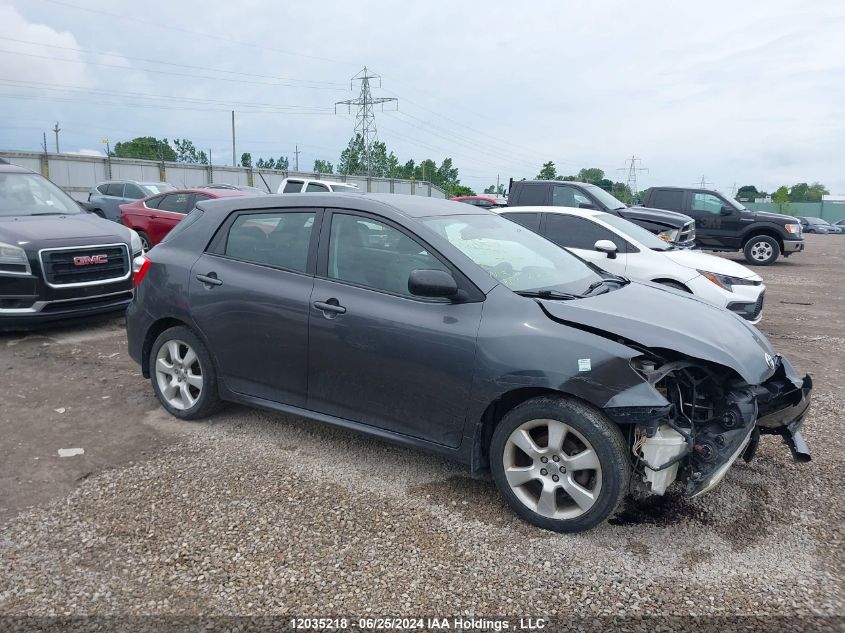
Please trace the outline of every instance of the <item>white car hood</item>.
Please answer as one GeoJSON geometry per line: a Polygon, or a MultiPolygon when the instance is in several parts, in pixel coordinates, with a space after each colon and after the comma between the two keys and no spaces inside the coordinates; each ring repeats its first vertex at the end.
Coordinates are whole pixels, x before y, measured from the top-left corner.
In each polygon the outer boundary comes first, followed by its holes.
{"type": "Polygon", "coordinates": [[[663,254],[670,258],[678,264],[686,267],[749,280],[762,281],[761,277],[746,267],[734,261],[699,251],[679,249],[664,252],[663,254]]]}

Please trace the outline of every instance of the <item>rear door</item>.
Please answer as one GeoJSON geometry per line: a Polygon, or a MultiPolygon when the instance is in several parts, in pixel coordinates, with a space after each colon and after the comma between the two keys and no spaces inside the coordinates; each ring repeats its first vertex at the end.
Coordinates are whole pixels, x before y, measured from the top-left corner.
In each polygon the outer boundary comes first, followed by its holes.
{"type": "Polygon", "coordinates": [[[232,214],[218,232],[211,245],[192,268],[189,288],[192,316],[214,350],[221,378],[229,389],[241,394],[299,407],[306,406],[308,364],[308,324],[317,238],[323,209],[305,208],[243,211],[232,214]]]}
{"type": "Polygon", "coordinates": [[[102,199],[101,206],[106,218],[117,221],[120,215],[119,205],[124,203],[124,183],[119,182],[109,183],[106,187],[105,194],[102,199]]]}
{"type": "Polygon", "coordinates": [[[386,219],[369,214],[347,211],[333,211],[322,228],[318,272],[311,303],[308,409],[451,447],[460,445],[475,364],[476,342],[483,302],[454,302],[444,299],[426,299],[412,296],[408,290],[408,276],[414,269],[438,269],[451,271],[461,287],[469,282],[414,235],[386,219]]]}
{"type": "Polygon", "coordinates": [[[627,258],[628,244],[617,235],[608,229],[586,218],[563,214],[549,213],[545,215],[542,231],[545,237],[556,244],[567,248],[580,257],[595,264],[601,268],[610,272],[621,275],[625,273],[627,258]],[[594,244],[600,240],[611,240],[617,247],[617,255],[614,259],[603,253],[595,250],[594,244]]]}

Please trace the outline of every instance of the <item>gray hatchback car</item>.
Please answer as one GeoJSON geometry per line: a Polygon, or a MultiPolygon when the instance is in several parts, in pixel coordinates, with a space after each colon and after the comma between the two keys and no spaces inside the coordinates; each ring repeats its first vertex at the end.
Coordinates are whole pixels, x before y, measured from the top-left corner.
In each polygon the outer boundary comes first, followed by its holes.
{"type": "Polygon", "coordinates": [[[732,313],[666,287],[632,282],[589,264],[527,229],[483,209],[458,203],[411,196],[307,193],[201,202],[160,244],[134,262],[136,294],[126,313],[129,349],[165,409],[180,419],[203,419],[227,401],[295,414],[452,457],[468,464],[474,475],[491,474],[502,495],[518,515],[537,526],[563,532],[586,530],[604,520],[633,486],[646,494],[663,494],[670,485],[693,497],[714,487],[737,458],[752,459],[761,434],[780,434],[799,462],[810,458],[799,430],[809,407],[812,381],[799,375],[758,330],[732,313]]]}
{"type": "Polygon", "coordinates": [[[109,220],[120,221],[120,205],[160,193],[176,189],[173,185],[163,182],[144,182],[124,180],[114,180],[97,184],[89,193],[86,206],[88,210],[109,220]]]}

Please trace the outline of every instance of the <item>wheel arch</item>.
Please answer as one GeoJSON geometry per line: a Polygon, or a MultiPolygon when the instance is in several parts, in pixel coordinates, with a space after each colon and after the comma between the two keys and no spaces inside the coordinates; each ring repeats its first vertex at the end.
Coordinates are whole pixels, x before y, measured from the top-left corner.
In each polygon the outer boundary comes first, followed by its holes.
{"type": "Polygon", "coordinates": [[[574,400],[592,409],[600,411],[594,404],[570,392],[544,387],[520,387],[506,392],[500,395],[487,406],[480,419],[476,424],[473,433],[470,466],[471,472],[475,477],[489,472],[489,449],[494,430],[507,413],[526,401],[543,396],[552,396],[574,400]]]}
{"type": "Polygon", "coordinates": [[[182,319],[171,317],[162,317],[151,324],[145,335],[142,347],[141,360],[142,375],[146,378],[150,378],[150,371],[149,358],[152,346],[161,333],[173,327],[177,327],[182,326],[187,328],[200,339],[211,357],[212,360],[217,370],[218,364],[212,350],[202,332],[190,323],[182,319]]]}

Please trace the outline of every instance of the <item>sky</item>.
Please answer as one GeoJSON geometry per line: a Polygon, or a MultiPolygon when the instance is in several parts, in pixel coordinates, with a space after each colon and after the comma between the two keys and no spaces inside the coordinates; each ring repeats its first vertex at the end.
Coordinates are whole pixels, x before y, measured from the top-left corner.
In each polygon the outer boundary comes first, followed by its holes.
{"type": "Polygon", "coordinates": [[[626,158],[641,158],[638,186],[707,184],[727,192],[749,183],[769,192],[784,184],[820,181],[834,194],[845,194],[845,4],[840,0],[711,0],[704,2],[606,0],[533,2],[521,5],[506,1],[399,3],[383,1],[298,3],[252,0],[238,1],[0,0],[0,149],[39,150],[45,131],[50,151],[56,149],[52,128],[58,120],[62,152],[103,153],[105,137],[112,144],[139,136],[189,138],[217,164],[231,164],[231,110],[236,110],[236,155],[293,158],[298,146],[300,169],[309,170],[317,158],[336,163],[354,130],[355,116],[334,103],[358,96],[349,80],[365,66],[382,78],[372,84],[375,97],[398,97],[398,102],[375,112],[378,136],[402,161],[452,157],[463,183],[479,191],[499,179],[533,178],[550,159],[565,176],[583,167],[600,167],[611,179],[625,181],[626,158]]]}

